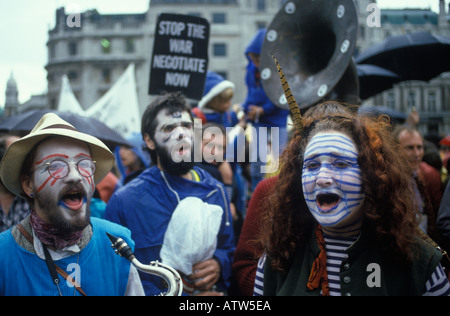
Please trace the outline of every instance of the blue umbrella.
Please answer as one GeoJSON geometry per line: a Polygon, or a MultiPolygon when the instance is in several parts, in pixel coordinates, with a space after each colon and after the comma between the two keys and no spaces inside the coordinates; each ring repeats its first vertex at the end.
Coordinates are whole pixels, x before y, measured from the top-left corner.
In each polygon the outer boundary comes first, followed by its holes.
{"type": "Polygon", "coordinates": [[[429,81],[443,72],[450,71],[450,38],[431,34],[426,32],[417,32],[415,33],[393,36],[380,43],[370,47],[355,58],[356,64],[372,64],[392,71],[400,76],[402,81],[411,80],[429,81]]]}
{"type": "Polygon", "coordinates": [[[373,65],[363,64],[365,65],[357,65],[357,74],[359,79],[360,91],[360,98],[364,100],[381,92],[385,90],[389,89],[393,87],[394,83],[401,81],[401,77],[389,70],[373,65]]]}

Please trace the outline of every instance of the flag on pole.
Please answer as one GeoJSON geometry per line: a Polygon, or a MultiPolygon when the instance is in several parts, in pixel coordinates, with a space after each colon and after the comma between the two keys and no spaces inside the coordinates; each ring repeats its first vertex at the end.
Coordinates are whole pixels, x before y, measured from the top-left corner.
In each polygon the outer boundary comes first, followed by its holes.
{"type": "Polygon", "coordinates": [[[61,86],[57,110],[63,112],[69,112],[77,114],[84,115],[84,110],[79,103],[74,94],[71,88],[70,83],[65,73],[62,78],[61,86]]]}
{"type": "Polygon", "coordinates": [[[141,125],[135,77],[135,64],[130,64],[124,73],[105,95],[104,95],[89,108],[85,111],[87,116],[91,116],[97,118],[111,128],[115,130],[124,137],[127,137],[134,132],[140,132],[140,123],[141,125]]]}

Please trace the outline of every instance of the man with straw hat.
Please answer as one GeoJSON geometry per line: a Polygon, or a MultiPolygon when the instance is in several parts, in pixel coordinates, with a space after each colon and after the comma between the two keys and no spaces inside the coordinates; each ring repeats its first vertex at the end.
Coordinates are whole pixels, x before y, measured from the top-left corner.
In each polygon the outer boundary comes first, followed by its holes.
{"type": "Polygon", "coordinates": [[[114,162],[114,156],[104,144],[96,138],[80,132],[53,113],[45,114],[28,135],[14,142],[6,152],[0,166],[0,175],[5,186],[13,193],[28,199],[32,209],[31,214],[19,224],[0,235],[0,248],[2,252],[0,259],[0,295],[123,295],[144,294],[136,269],[126,260],[118,256],[111,249],[106,232],[122,237],[130,246],[134,246],[129,230],[113,223],[90,217],[90,203],[96,184],[112,169],[114,162]]]}

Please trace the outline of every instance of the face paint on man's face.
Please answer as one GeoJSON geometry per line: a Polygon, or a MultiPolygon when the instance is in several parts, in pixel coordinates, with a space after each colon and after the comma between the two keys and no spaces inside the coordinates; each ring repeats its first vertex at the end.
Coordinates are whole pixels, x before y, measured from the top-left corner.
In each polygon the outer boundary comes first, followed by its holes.
{"type": "Polygon", "coordinates": [[[176,112],[172,114],[168,114],[167,111],[160,111],[157,116],[158,124],[155,131],[155,142],[158,148],[168,152],[173,162],[178,163],[183,161],[186,162],[192,162],[193,146],[193,123],[188,112],[176,112]]]}
{"type": "Polygon", "coordinates": [[[364,194],[362,191],[362,184],[361,171],[357,161],[358,157],[358,151],[353,141],[347,135],[337,132],[322,132],[315,135],[310,141],[305,150],[302,177],[302,184],[304,196],[311,213],[317,221],[320,224],[325,228],[340,228],[348,226],[354,227],[361,219],[361,209],[364,199],[364,194]]]}
{"type": "Polygon", "coordinates": [[[43,219],[53,224],[68,230],[77,230],[83,228],[89,223],[90,213],[89,205],[95,188],[94,177],[81,175],[80,172],[85,173],[85,170],[77,170],[76,164],[83,159],[90,159],[90,155],[89,148],[83,142],[77,141],[72,141],[68,142],[66,138],[55,138],[43,142],[37,149],[34,163],[33,184],[35,194],[36,210],[43,219]],[[58,160],[69,164],[69,172],[64,178],[58,179],[58,170],[54,171],[53,176],[50,176],[48,163],[58,160]]]}

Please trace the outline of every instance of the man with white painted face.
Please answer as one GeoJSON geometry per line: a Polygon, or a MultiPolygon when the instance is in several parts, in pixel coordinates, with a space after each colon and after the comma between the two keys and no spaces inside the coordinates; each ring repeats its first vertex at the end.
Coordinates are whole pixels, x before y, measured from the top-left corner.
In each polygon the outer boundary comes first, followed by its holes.
{"type": "MultiPolygon", "coordinates": [[[[179,203],[187,197],[196,197],[207,203],[220,206],[223,211],[220,227],[217,237],[217,245],[212,258],[199,262],[193,262],[192,273],[187,277],[195,291],[202,291],[210,295],[226,292],[230,284],[232,255],[234,250],[232,219],[224,186],[212,177],[209,173],[194,165],[194,145],[201,146],[194,143],[193,119],[190,108],[184,96],[178,92],[158,96],[147,108],[142,118],[141,131],[152,161],[153,165],[113,195],[107,206],[105,218],[129,228],[136,243],[135,255],[140,262],[161,261],[160,254],[165,234],[173,213],[179,203]]],[[[163,285],[160,278],[146,274],[140,274],[147,295],[157,295],[163,291],[163,285]]]]}
{"type": "Polygon", "coordinates": [[[263,215],[262,237],[261,242],[264,247],[266,261],[263,269],[259,268],[259,274],[263,274],[263,295],[345,296],[358,295],[450,295],[450,285],[440,263],[442,253],[425,241],[419,231],[415,215],[418,206],[411,197],[413,191],[404,158],[395,143],[387,122],[377,121],[367,117],[355,117],[342,115],[325,117],[312,123],[296,133],[282,157],[281,169],[276,186],[267,203],[268,207],[263,215]]]}
{"type": "Polygon", "coordinates": [[[96,138],[78,131],[72,126],[51,112],[43,116],[29,135],[17,140],[11,144],[2,161],[0,170],[3,183],[13,193],[28,199],[32,213],[17,225],[0,235],[0,248],[2,252],[0,259],[0,295],[54,296],[96,295],[144,295],[143,289],[137,271],[128,260],[118,257],[110,247],[111,243],[105,233],[121,237],[133,248],[135,243],[131,240],[129,230],[116,224],[103,220],[90,217],[90,202],[97,184],[110,170],[114,163],[114,156],[104,144],[96,138]]]}

